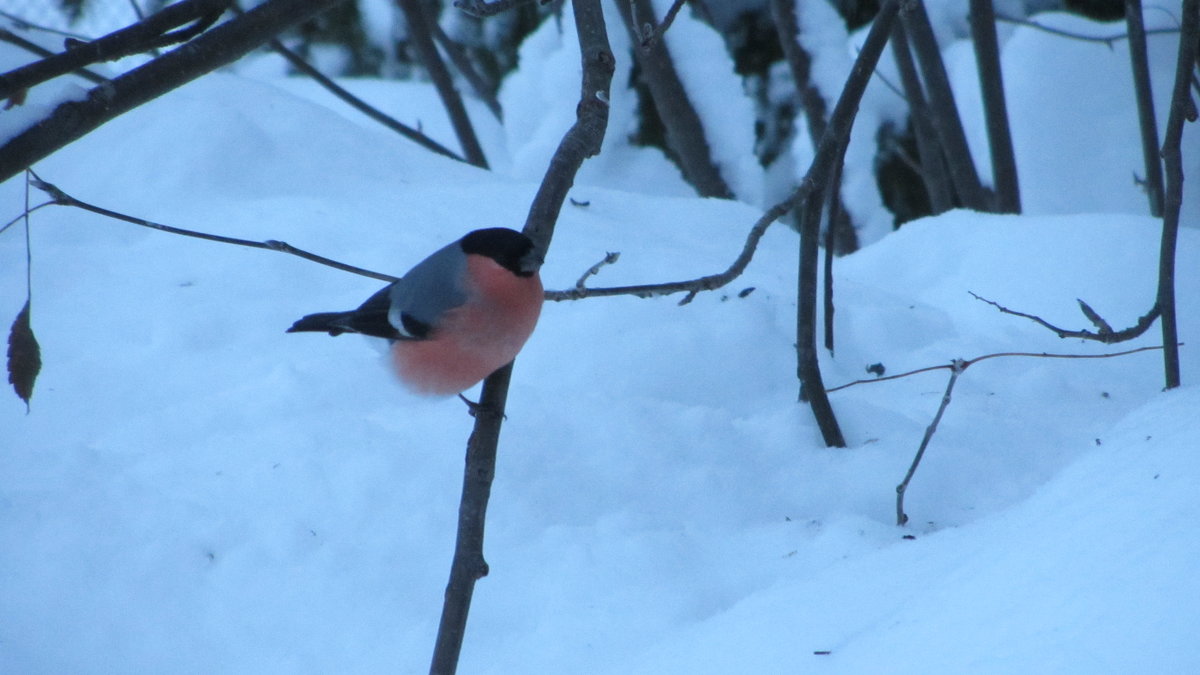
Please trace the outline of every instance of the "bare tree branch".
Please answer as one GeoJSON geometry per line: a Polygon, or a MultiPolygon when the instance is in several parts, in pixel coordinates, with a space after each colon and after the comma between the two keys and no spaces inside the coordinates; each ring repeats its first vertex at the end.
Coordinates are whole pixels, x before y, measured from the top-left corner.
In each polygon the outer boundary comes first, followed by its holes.
{"type": "Polygon", "coordinates": [[[97,62],[112,60],[151,49],[185,41],[204,31],[216,21],[229,4],[229,0],[184,0],[165,8],[145,20],[90,42],[70,40],[66,51],[16,69],[0,76],[0,99],[8,98],[18,91],[97,62]],[[173,32],[168,31],[188,23],[193,24],[173,32]]]}
{"type": "MultiPolygon", "coordinates": [[[[27,40],[19,36],[4,28],[0,28],[0,40],[12,44],[44,58],[54,56],[54,52],[46,49],[37,44],[27,40]]],[[[97,84],[109,81],[106,78],[86,68],[79,68],[71,72],[77,75],[97,84]]]]}
{"type": "Polygon", "coordinates": [[[89,91],[84,100],[63,102],[45,119],[0,145],[0,182],[8,179],[47,155],[79,138],[112,119],[216,68],[236,60],[290,25],[300,22],[345,0],[269,0],[245,14],[217,26],[190,41],[186,47],[176,49],[89,91]]]}
{"type": "Polygon", "coordinates": [[[927,427],[913,460],[904,478],[896,488],[896,503],[897,525],[902,526],[908,522],[908,517],[904,510],[904,497],[915,472],[950,402],[953,389],[958,377],[971,366],[985,360],[1004,357],[1023,357],[1065,359],[1100,359],[1117,357],[1147,351],[1165,349],[1156,345],[1113,353],[1101,354],[1065,354],[1014,352],[988,354],[970,359],[956,359],[947,364],[922,368],[891,376],[865,380],[857,380],[828,390],[830,393],[861,384],[868,384],[903,378],[922,373],[945,369],[950,370],[951,374],[946,389],[933,419],[927,427]]]}
{"type": "Polygon", "coordinates": [[[1151,216],[1162,218],[1164,196],[1162,162],[1159,152],[1159,140],[1152,91],[1147,51],[1147,44],[1141,0],[1125,0],[1126,20],[1129,32],[1129,49],[1142,144],[1145,173],[1144,182],[1151,216]]]}
{"type": "Polygon", "coordinates": [[[1058,327],[1037,316],[1010,309],[994,301],[982,297],[972,292],[967,291],[972,297],[996,308],[1001,312],[1031,320],[1054,332],[1059,338],[1076,338],[1097,341],[1106,344],[1113,344],[1133,339],[1146,332],[1153,323],[1160,315],[1160,308],[1157,303],[1131,327],[1118,331],[1109,330],[1105,331],[1103,327],[1109,325],[1082,300],[1078,300],[1084,313],[1100,330],[1096,332],[1085,330],[1071,330],[1058,327]]]}
{"type": "Polygon", "coordinates": [[[860,101],[886,43],[900,8],[899,0],[884,0],[855,61],[849,77],[829,118],[829,122],[818,146],[812,163],[796,194],[796,207],[800,215],[800,238],[797,323],[797,358],[802,400],[808,400],[827,447],[845,447],[845,441],[824,388],[819,367],[816,340],[816,310],[817,306],[818,242],[823,201],[828,183],[844,149],[855,119],[860,101]]]}
{"type": "Polygon", "coordinates": [[[950,403],[953,389],[959,375],[964,372],[968,364],[961,360],[956,359],[950,366],[951,374],[939,406],[932,421],[925,430],[922,440],[911,464],[903,480],[896,488],[896,502],[897,526],[904,526],[908,521],[908,516],[904,511],[903,500],[909,484],[946,409],[950,403]]]}
{"type": "MultiPolygon", "coordinates": [[[[814,147],[818,145],[827,125],[827,112],[824,98],[811,79],[811,57],[798,41],[799,26],[795,11],[795,0],[770,0],[770,10],[783,51],[796,88],[800,105],[803,109],[811,142],[814,147]]],[[[851,221],[848,210],[843,207],[839,189],[833,196],[837,203],[831,202],[830,226],[833,236],[833,250],[842,253],[850,253],[858,248],[857,234],[851,221]]]]}
{"type": "Polygon", "coordinates": [[[590,274],[586,274],[574,288],[557,291],[546,291],[546,299],[554,301],[575,300],[591,297],[601,297],[623,295],[632,295],[643,298],[648,298],[682,292],[690,294],[679,304],[687,304],[698,292],[715,290],[728,284],[742,274],[752,259],[759,242],[769,226],[791,209],[796,200],[793,195],[773,207],[763,214],[750,230],[742,250],[729,267],[725,271],[689,280],[617,287],[589,288],[581,285],[590,274]]]}
{"type": "MultiPolygon", "coordinates": [[[[635,26],[633,31],[641,49],[648,52],[651,48],[662,36],[674,21],[681,8],[685,4],[685,0],[675,0],[666,13],[662,22],[655,25],[653,20],[645,23],[639,28],[635,26]]],[[[628,0],[632,6],[636,8],[637,0],[628,0]]]]}
{"type": "MultiPolygon", "coordinates": [[[[734,194],[721,174],[713,158],[702,121],[689,99],[673,63],[664,41],[659,40],[651,44],[648,49],[634,49],[634,56],[641,69],[642,78],[650,92],[653,104],[666,129],[667,144],[676,158],[685,179],[704,197],[733,198],[734,194]]],[[[636,43],[640,40],[638,26],[654,20],[652,9],[644,1],[631,8],[628,0],[617,0],[616,4],[632,40],[636,43]]]]}
{"type": "MultiPolygon", "coordinates": [[[[992,353],[969,359],[964,360],[963,370],[972,365],[989,359],[1007,357],[1021,357],[1063,359],[1097,359],[1117,357],[1143,352],[1164,349],[1159,345],[1154,345],[1117,352],[1102,354],[1069,354],[1038,352],[1012,352],[992,353]]],[[[945,369],[953,369],[953,363],[921,368],[894,375],[852,381],[832,388],[826,391],[832,393],[858,385],[875,383],[899,379],[922,373],[945,369]]],[[[1182,342],[1177,346],[1183,346],[1182,342]]]]}
{"type": "Polygon", "coordinates": [[[295,68],[308,76],[347,104],[379,123],[433,152],[457,161],[466,162],[464,158],[421,132],[402,123],[359,98],[326,76],[276,38],[272,38],[268,43],[274,51],[281,55],[295,68]]]}
{"type": "MultiPolygon", "coordinates": [[[[1032,20],[1004,15],[996,14],[996,20],[1004,22],[1027,27],[1051,34],[1075,40],[1098,43],[1102,43],[1111,48],[1117,42],[1128,39],[1129,35],[1124,33],[1105,36],[1093,36],[1076,33],[1044,25],[1032,20]]],[[[1145,30],[1145,36],[1178,33],[1180,29],[1170,28],[1145,30]]]]}
{"type": "Polygon", "coordinates": [[[484,0],[454,0],[454,7],[470,15],[482,18],[499,14],[519,6],[536,2],[540,4],[547,4],[552,0],[497,0],[491,3],[484,0]]]}
{"type": "Polygon", "coordinates": [[[987,200],[976,170],[942,58],[923,0],[914,0],[907,4],[901,15],[904,27],[920,67],[928,98],[933,126],[950,170],[949,176],[961,205],[984,212],[988,209],[987,200]]]}
{"type": "Polygon", "coordinates": [[[582,274],[575,284],[575,288],[581,290],[585,290],[585,283],[588,278],[597,274],[605,266],[615,264],[620,256],[619,252],[607,252],[604,258],[592,266],[582,274]]]}
{"type": "Polygon", "coordinates": [[[463,48],[446,34],[439,22],[433,21],[434,38],[451,59],[457,69],[472,87],[476,94],[485,104],[498,120],[503,120],[502,110],[493,88],[488,85],[474,67],[463,48]]]}
{"type": "Polygon", "coordinates": [[[1176,74],[1161,154],[1164,162],[1166,183],[1159,263],[1159,278],[1156,303],[1162,314],[1165,383],[1168,390],[1181,385],[1179,354],[1176,344],[1178,336],[1175,295],[1175,259],[1184,179],[1181,146],[1184,120],[1195,122],[1197,115],[1195,104],[1190,95],[1189,82],[1194,64],[1200,56],[1197,52],[1200,41],[1200,0],[1184,0],[1181,9],[1182,17],[1176,74]]]}
{"type": "Polygon", "coordinates": [[[398,277],[375,272],[337,261],[294,247],[282,241],[275,240],[257,241],[212,234],[170,226],[131,216],[88,203],[69,195],[54,185],[43,180],[30,170],[32,175],[31,184],[51,196],[51,201],[29,210],[29,212],[50,204],[74,207],[111,218],[159,231],[221,243],[282,252],[337,269],[367,277],[389,282],[396,281],[398,277]]]}
{"type": "MultiPolygon", "coordinates": [[[[487,505],[495,469],[496,455],[513,365],[509,363],[484,380],[479,404],[474,407],[475,424],[469,440],[454,557],[430,670],[431,675],[450,675],[456,672],[474,585],[488,570],[482,551],[487,505]]],[[[552,239],[556,221],[577,172],[584,160],[600,151],[609,115],[609,92],[615,64],[607,36],[600,0],[573,0],[575,23],[580,44],[583,75],[576,122],[564,136],[552,159],[526,220],[524,230],[544,256],[552,239]]]]}
{"type": "Polygon", "coordinates": [[[930,201],[933,215],[947,211],[954,207],[954,191],[941,147],[923,91],[919,74],[917,70],[903,25],[898,22],[893,28],[892,37],[893,52],[904,90],[904,96],[909,106],[909,117],[911,122],[919,156],[919,163],[916,167],[930,201]]]}
{"type": "Polygon", "coordinates": [[[462,100],[441,58],[433,39],[435,18],[428,15],[421,0],[396,0],[404,14],[409,27],[409,39],[416,48],[423,66],[429,74],[446,110],[468,163],[486,169],[488,164],[462,100]]]}
{"type": "Polygon", "coordinates": [[[1018,175],[1005,98],[998,40],[995,27],[995,16],[992,0],[971,0],[969,14],[970,24],[980,83],[991,158],[995,204],[993,210],[999,213],[1021,213],[1021,208],[1018,175]]]}

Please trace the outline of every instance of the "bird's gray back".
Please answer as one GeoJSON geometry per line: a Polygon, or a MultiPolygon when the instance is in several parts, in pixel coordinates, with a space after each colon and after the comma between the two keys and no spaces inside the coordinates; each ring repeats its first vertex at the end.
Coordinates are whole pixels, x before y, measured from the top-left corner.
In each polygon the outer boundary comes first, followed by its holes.
{"type": "Polygon", "coordinates": [[[460,283],[466,272],[466,259],[459,242],[455,241],[432,254],[407,272],[390,290],[391,307],[387,318],[395,326],[402,327],[400,314],[405,313],[424,324],[433,325],[443,313],[464,303],[466,299],[466,292],[460,283]]]}

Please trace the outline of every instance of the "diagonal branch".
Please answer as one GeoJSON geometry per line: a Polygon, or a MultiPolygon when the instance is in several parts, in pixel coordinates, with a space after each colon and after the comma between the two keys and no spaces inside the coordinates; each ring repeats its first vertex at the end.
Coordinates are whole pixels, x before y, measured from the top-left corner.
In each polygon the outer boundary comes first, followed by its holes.
{"type": "Polygon", "coordinates": [[[476,94],[480,98],[499,121],[503,121],[503,112],[495,93],[494,88],[489,86],[475,68],[462,46],[450,38],[438,22],[434,21],[432,25],[435,40],[446,52],[457,69],[472,87],[476,94]]]}
{"type": "Polygon", "coordinates": [[[454,7],[468,14],[479,18],[483,18],[496,15],[523,5],[536,3],[547,4],[551,0],[497,0],[490,2],[483,0],[454,0],[454,7]]]}
{"type": "Polygon", "coordinates": [[[435,19],[429,15],[422,0],[397,0],[409,27],[409,39],[415,48],[441,99],[468,163],[487,170],[488,164],[460,95],[454,85],[453,79],[441,58],[433,38],[435,19]]]}
{"type": "Polygon", "coordinates": [[[363,276],[389,282],[396,281],[398,277],[375,272],[337,261],[294,247],[285,242],[276,240],[256,241],[207,233],[170,226],[124,214],[85,202],[69,195],[56,186],[41,179],[38,175],[31,170],[31,184],[49,195],[52,200],[26,212],[31,212],[37,208],[51,204],[74,207],[104,216],[159,231],[221,243],[281,252],[303,258],[310,261],[363,276]]]}
{"type": "Polygon", "coordinates": [[[90,42],[68,40],[66,51],[16,69],[0,76],[0,99],[6,99],[21,90],[96,62],[113,60],[150,49],[188,40],[211,26],[228,6],[230,0],[183,0],[137,23],[90,42]],[[173,32],[168,31],[188,23],[193,24],[173,32]]]}
{"type": "Polygon", "coordinates": [[[84,100],[61,103],[45,119],[0,145],[0,182],[12,177],[42,158],[90,132],[110,120],[179,86],[239,58],[287,28],[346,0],[268,0],[242,16],[223,23],[190,41],[186,48],[176,49],[89,91],[84,100]]]}
{"type": "MultiPolygon", "coordinates": [[[[7,42],[39,56],[45,58],[53,56],[53,52],[35,43],[25,39],[6,29],[0,28],[0,40],[7,42]]],[[[107,82],[106,78],[90,70],[81,67],[71,72],[96,84],[107,82]]]]}
{"type": "Polygon", "coordinates": [[[419,131],[404,124],[367,103],[350,92],[322,73],[275,37],[268,42],[272,49],[285,58],[291,65],[311,78],[347,104],[381,124],[431,151],[454,160],[466,162],[461,156],[419,131]]]}
{"type": "MultiPolygon", "coordinates": [[[[681,8],[685,4],[685,0],[675,0],[666,13],[662,22],[655,24],[652,20],[645,23],[640,27],[634,27],[634,34],[638,39],[638,43],[641,49],[648,52],[651,48],[662,36],[674,21],[681,8]]],[[[628,0],[631,5],[636,5],[637,0],[628,0]]]]}

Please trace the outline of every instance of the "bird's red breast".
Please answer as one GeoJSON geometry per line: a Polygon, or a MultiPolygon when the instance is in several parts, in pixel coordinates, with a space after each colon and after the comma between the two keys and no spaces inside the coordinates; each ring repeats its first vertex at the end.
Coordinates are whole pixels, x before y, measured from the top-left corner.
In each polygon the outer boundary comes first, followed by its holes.
{"type": "Polygon", "coordinates": [[[418,393],[437,396],[453,395],[469,388],[514,359],[536,326],[543,301],[543,288],[539,274],[521,278],[485,256],[469,255],[467,259],[467,299],[462,305],[446,312],[427,340],[400,340],[392,344],[393,364],[401,381],[418,393]]]}

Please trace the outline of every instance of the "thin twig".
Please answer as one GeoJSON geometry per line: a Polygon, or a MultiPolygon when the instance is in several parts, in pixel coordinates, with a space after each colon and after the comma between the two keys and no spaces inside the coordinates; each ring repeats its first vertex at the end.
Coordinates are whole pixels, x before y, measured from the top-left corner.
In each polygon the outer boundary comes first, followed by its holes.
{"type": "MultiPolygon", "coordinates": [[[[41,57],[45,58],[53,56],[54,52],[21,37],[6,29],[0,28],[0,40],[4,41],[17,46],[41,57]]],[[[109,80],[106,78],[86,68],[79,68],[71,72],[98,85],[109,80]]]]}
{"type": "MultiPolygon", "coordinates": [[[[1129,39],[1129,35],[1125,33],[1115,34],[1107,36],[1090,36],[1048,26],[1029,19],[1014,17],[996,13],[996,20],[1031,28],[1055,35],[1081,41],[1098,43],[1102,43],[1111,48],[1116,42],[1129,39]]],[[[1180,32],[1178,28],[1163,28],[1146,30],[1145,35],[1171,34],[1180,32]]]]}
{"type": "Polygon", "coordinates": [[[896,488],[896,501],[897,525],[902,526],[908,522],[908,517],[903,508],[903,501],[907,488],[946,409],[951,400],[952,391],[959,375],[964,372],[968,364],[960,360],[956,360],[949,366],[951,374],[945,391],[938,409],[933,419],[926,429],[916,454],[903,480],[896,488]]]}
{"type": "Polygon", "coordinates": [[[42,25],[32,22],[18,15],[5,11],[0,11],[0,16],[13,22],[18,28],[34,30],[48,33],[62,37],[74,39],[82,41],[87,41],[91,39],[87,36],[42,25]]]}
{"type": "Polygon", "coordinates": [[[604,258],[589,268],[576,282],[575,288],[579,290],[586,290],[585,285],[586,280],[590,277],[598,274],[602,267],[616,263],[620,256],[620,252],[607,252],[604,258]]]}
{"type": "Polygon", "coordinates": [[[12,226],[27,216],[27,214],[32,213],[46,206],[55,205],[59,204],[55,201],[51,200],[28,209],[21,214],[15,217],[0,227],[0,235],[12,226]]]}
{"type": "Polygon", "coordinates": [[[100,61],[109,61],[133,54],[189,40],[208,29],[223,13],[228,0],[184,0],[165,8],[146,19],[92,41],[73,41],[67,50],[0,75],[0,99],[8,98],[18,91],[100,61]]]}
{"type": "MultiPolygon", "coordinates": [[[[1113,344],[1133,339],[1144,333],[1160,315],[1160,306],[1157,301],[1148,313],[1139,318],[1135,325],[1119,331],[1101,329],[1099,332],[1063,329],[1050,323],[1038,316],[1010,309],[994,301],[982,297],[968,290],[971,296],[998,309],[1000,312],[1028,319],[1052,331],[1060,338],[1075,338],[1093,340],[1108,344],[1113,344]]],[[[1107,325],[1093,310],[1089,313],[1090,308],[1082,300],[1078,300],[1085,315],[1097,326],[1107,325]]]]}
{"type": "MultiPolygon", "coordinates": [[[[240,58],[289,26],[303,21],[340,2],[340,0],[271,0],[258,5],[243,16],[222,23],[189,41],[185,48],[174,49],[89,91],[84,99],[62,102],[37,123],[6,140],[0,147],[0,182],[16,175],[39,160],[115,118],[200,76],[240,58]]],[[[180,2],[165,8],[163,12],[177,8],[186,3],[180,2]]]]}
{"type": "Polygon", "coordinates": [[[256,241],[218,235],[169,226],[117,212],[84,202],[67,194],[56,186],[41,179],[37,174],[30,171],[33,177],[31,184],[49,195],[53,204],[74,207],[115,219],[164,232],[211,241],[285,253],[344,271],[388,282],[396,281],[398,277],[380,273],[333,260],[289,245],[285,242],[276,240],[256,241]]]}
{"type": "MultiPolygon", "coordinates": [[[[634,28],[639,40],[640,49],[648,52],[653,45],[658,41],[674,21],[686,0],[675,0],[666,13],[662,22],[655,25],[648,23],[640,29],[634,28]]],[[[632,6],[636,6],[636,0],[629,0],[632,6]]]]}
{"type": "Polygon", "coordinates": [[[771,208],[757,221],[750,231],[742,251],[728,268],[722,272],[684,281],[628,286],[596,288],[578,287],[560,291],[552,290],[546,292],[546,299],[554,301],[577,300],[589,297],[628,295],[646,298],[683,292],[689,292],[693,298],[696,292],[713,290],[723,287],[741,275],[752,259],[758,244],[768,227],[788,211],[794,203],[794,197],[790,197],[771,208]]]}
{"type": "Polygon", "coordinates": [[[440,155],[462,162],[467,162],[464,158],[426,135],[420,131],[402,123],[367,103],[339,85],[314,67],[292,50],[288,48],[276,37],[268,42],[272,49],[288,60],[291,65],[311,78],[339,98],[368,117],[420,145],[440,155]]]}
{"type": "MultiPolygon", "coordinates": [[[[1117,357],[1147,351],[1164,349],[1161,345],[1154,345],[1117,352],[1101,354],[1073,354],[1021,352],[1010,352],[992,353],[969,359],[963,360],[964,365],[963,369],[982,361],[1002,357],[1022,357],[1064,359],[1097,359],[1117,357]]],[[[831,393],[861,384],[869,384],[908,377],[912,375],[939,370],[952,368],[952,365],[938,365],[921,368],[903,373],[877,378],[857,380],[826,390],[831,393]]],[[[1178,344],[1183,347],[1183,342],[1178,344]]]]}
{"type": "Polygon", "coordinates": [[[486,0],[455,0],[452,6],[470,15],[481,18],[492,16],[526,4],[537,2],[541,4],[547,4],[550,0],[497,0],[493,2],[486,2],[486,0]]]}
{"type": "Polygon", "coordinates": [[[408,26],[408,40],[414,47],[442,102],[467,162],[482,169],[488,169],[488,163],[462,99],[454,85],[453,79],[441,58],[433,37],[435,19],[420,0],[397,0],[408,26]]]}
{"type": "Polygon", "coordinates": [[[462,46],[450,38],[438,21],[432,22],[433,35],[436,41],[446,52],[457,69],[479,97],[499,121],[503,121],[502,109],[495,93],[494,88],[489,86],[475,68],[462,46]]]}
{"type": "Polygon", "coordinates": [[[910,482],[951,400],[952,391],[959,375],[975,364],[989,359],[1005,357],[1022,357],[1068,359],[1097,359],[1117,357],[1147,351],[1164,349],[1164,346],[1155,345],[1118,352],[1102,354],[1063,354],[1020,352],[1008,352],[987,354],[970,359],[956,359],[948,364],[926,367],[891,376],[858,380],[829,389],[826,393],[831,393],[857,385],[874,383],[903,378],[922,373],[945,369],[950,370],[951,374],[939,407],[933,419],[926,429],[922,440],[911,464],[903,480],[896,488],[896,503],[897,525],[902,526],[908,522],[908,516],[904,513],[903,500],[910,482]]]}

